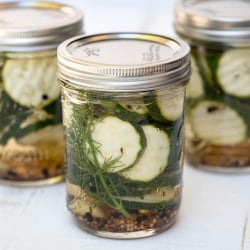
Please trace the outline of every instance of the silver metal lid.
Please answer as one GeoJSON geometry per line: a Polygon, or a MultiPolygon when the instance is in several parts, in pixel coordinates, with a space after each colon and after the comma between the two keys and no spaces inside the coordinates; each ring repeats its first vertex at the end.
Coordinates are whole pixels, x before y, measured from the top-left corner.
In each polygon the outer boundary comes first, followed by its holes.
{"type": "Polygon", "coordinates": [[[0,3],[0,50],[3,51],[7,50],[10,51],[27,51],[40,50],[46,48],[56,48],[60,42],[81,32],[83,23],[83,16],[80,10],[71,6],[59,3],[38,1],[17,1],[15,2],[4,2],[0,3]]]}
{"type": "Polygon", "coordinates": [[[189,47],[185,42],[178,40],[158,35],[139,33],[109,33],[105,34],[99,34],[87,36],[80,36],[69,39],[63,42],[58,48],[58,78],[65,81],[77,88],[88,89],[102,91],[109,91],[118,92],[127,91],[131,92],[136,91],[143,91],[163,88],[172,84],[178,84],[189,79],[190,73],[189,47]]]}
{"type": "Polygon", "coordinates": [[[246,0],[202,0],[204,1],[196,0],[182,0],[177,3],[175,7],[175,29],[180,35],[184,35],[188,38],[212,42],[216,42],[228,44],[241,43],[250,43],[250,1],[246,0]]]}

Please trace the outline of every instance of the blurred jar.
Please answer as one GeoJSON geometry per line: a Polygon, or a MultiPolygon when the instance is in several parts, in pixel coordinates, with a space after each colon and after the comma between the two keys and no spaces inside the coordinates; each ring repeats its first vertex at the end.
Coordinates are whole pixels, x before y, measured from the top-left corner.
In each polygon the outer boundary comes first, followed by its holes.
{"type": "Polygon", "coordinates": [[[61,113],[60,90],[56,75],[56,49],[59,43],[68,38],[82,31],[82,14],[80,10],[64,4],[45,2],[19,1],[21,2],[12,2],[0,3],[0,68],[1,72],[0,83],[0,182],[15,185],[41,185],[53,183],[60,181],[64,178],[64,144],[61,113]]]}
{"type": "Polygon", "coordinates": [[[161,36],[148,34],[126,33],[110,33],[69,39],[59,46],[58,51],[59,80],[63,90],[63,118],[65,130],[67,171],[66,175],[68,208],[74,216],[79,226],[85,230],[99,236],[114,238],[139,238],[153,235],[169,228],[176,220],[181,200],[183,153],[183,135],[182,130],[185,89],[190,73],[189,48],[185,43],[161,36]]]}
{"type": "Polygon", "coordinates": [[[250,2],[241,0],[217,0],[193,1],[185,0],[177,3],[175,11],[175,29],[178,34],[191,45],[192,75],[187,93],[186,147],[187,159],[191,164],[200,168],[214,171],[231,172],[250,172],[250,72],[250,2]]]}

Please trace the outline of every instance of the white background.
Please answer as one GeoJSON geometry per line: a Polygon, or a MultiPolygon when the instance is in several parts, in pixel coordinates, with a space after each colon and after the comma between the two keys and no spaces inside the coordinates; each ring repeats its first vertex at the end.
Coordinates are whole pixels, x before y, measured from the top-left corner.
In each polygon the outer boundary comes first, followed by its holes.
{"type": "MultiPolygon", "coordinates": [[[[169,230],[156,236],[144,239],[132,240],[114,240],[101,238],[87,234],[79,229],[74,223],[66,208],[64,183],[57,184],[49,187],[33,188],[17,188],[5,186],[0,186],[0,250],[118,250],[133,249],[154,250],[250,250],[250,174],[240,175],[227,175],[203,172],[184,164],[184,187],[183,200],[177,223],[169,230]]],[[[94,0],[72,1],[68,0],[63,2],[80,7],[84,11],[85,32],[88,34],[113,31],[133,31],[148,32],[174,36],[173,26],[173,0],[94,0]]]]}

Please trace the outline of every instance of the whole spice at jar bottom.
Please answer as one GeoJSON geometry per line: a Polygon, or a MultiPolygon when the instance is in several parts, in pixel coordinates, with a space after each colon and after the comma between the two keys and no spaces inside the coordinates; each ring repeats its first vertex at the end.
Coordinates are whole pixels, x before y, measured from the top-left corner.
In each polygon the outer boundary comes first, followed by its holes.
{"type": "Polygon", "coordinates": [[[156,210],[156,211],[141,210],[131,213],[131,218],[125,218],[121,214],[117,213],[113,213],[109,218],[98,218],[94,217],[89,213],[87,213],[83,216],[75,215],[75,218],[79,226],[84,228],[86,227],[94,230],[112,232],[133,232],[146,230],[151,229],[155,229],[159,228],[164,227],[164,228],[169,227],[175,222],[178,210],[178,207],[174,206],[168,208],[156,210]]]}
{"type": "Polygon", "coordinates": [[[168,228],[175,222],[181,201],[182,190],[182,186],[178,185],[173,188],[166,188],[166,193],[161,195],[169,196],[168,201],[158,203],[150,201],[146,196],[142,199],[136,199],[136,197],[128,197],[122,201],[124,207],[128,213],[129,217],[124,216],[119,210],[112,208],[101,202],[90,197],[78,186],[70,183],[66,181],[67,192],[70,194],[67,198],[68,209],[71,211],[80,227],[84,229],[88,228],[93,231],[114,232],[133,232],[147,230],[160,230],[160,228],[168,228]]]}
{"type": "Polygon", "coordinates": [[[38,132],[31,133],[17,140],[14,138],[9,139],[6,145],[0,145],[0,179],[19,181],[32,181],[45,179],[63,175],[64,173],[64,147],[63,132],[57,134],[53,132],[62,130],[62,128],[59,124],[58,126],[52,126],[42,129],[38,132]]]}
{"type": "Polygon", "coordinates": [[[208,165],[218,167],[233,167],[231,168],[239,167],[243,167],[250,166],[250,154],[249,156],[250,148],[250,138],[248,140],[242,143],[235,146],[215,146],[207,144],[201,141],[193,141],[188,143],[187,148],[187,157],[190,162],[195,165],[200,164],[208,165]]]}

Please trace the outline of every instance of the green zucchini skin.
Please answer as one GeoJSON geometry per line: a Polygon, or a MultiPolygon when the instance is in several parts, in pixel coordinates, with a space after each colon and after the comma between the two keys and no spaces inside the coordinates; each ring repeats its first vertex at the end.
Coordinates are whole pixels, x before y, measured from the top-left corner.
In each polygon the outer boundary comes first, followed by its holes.
{"type": "Polygon", "coordinates": [[[50,125],[54,125],[54,123],[52,119],[49,119],[38,121],[25,127],[20,129],[21,124],[26,120],[27,116],[19,116],[17,120],[12,124],[9,127],[8,131],[6,131],[2,136],[0,132],[0,144],[4,144],[3,145],[7,143],[9,139],[13,137],[17,139],[24,137],[26,135],[27,135],[32,132],[35,132],[50,125]]]}
{"type": "Polygon", "coordinates": [[[148,114],[143,113],[143,114],[138,113],[133,111],[134,110],[130,111],[123,106],[119,103],[116,103],[112,104],[112,113],[113,113],[118,117],[123,120],[131,122],[134,124],[142,123],[148,119],[148,114]]]}
{"type": "Polygon", "coordinates": [[[142,115],[146,115],[148,112],[148,110],[146,106],[145,105],[143,98],[137,98],[136,102],[126,101],[119,102],[120,107],[121,106],[130,112],[142,115]]]}
{"type": "MultiPolygon", "coordinates": [[[[245,79],[248,79],[243,77],[243,82],[235,86],[235,92],[231,91],[234,82],[230,83],[237,72],[244,73],[242,67],[243,62],[247,63],[249,59],[248,55],[249,51],[248,49],[243,49],[219,48],[199,46],[194,45],[192,48],[192,55],[198,68],[203,84],[204,91],[202,96],[187,96],[187,115],[190,119],[190,114],[195,107],[202,101],[207,101],[223,103],[227,107],[235,111],[245,124],[244,134],[245,134],[243,141],[247,140],[250,134],[250,120],[249,116],[250,110],[250,97],[248,96],[248,84],[245,79]],[[221,79],[225,76],[226,83],[222,84],[221,79]],[[229,91],[227,90],[227,86],[224,84],[228,84],[229,91]],[[246,87],[245,92],[243,90],[245,85],[246,87]],[[241,94],[244,92],[246,95],[241,94]],[[244,53],[247,56],[243,56],[244,53]]],[[[216,124],[211,125],[211,130],[216,124]]],[[[227,142],[225,145],[221,144],[221,146],[227,146],[227,142]]],[[[221,115],[221,120],[224,118],[221,115]]],[[[192,123],[190,127],[193,127],[192,123]]]]}
{"type": "Polygon", "coordinates": [[[0,96],[1,100],[0,105],[0,117],[1,121],[0,126],[0,144],[6,144],[11,137],[15,137],[17,139],[22,137],[34,131],[37,131],[50,125],[56,125],[61,123],[62,119],[61,102],[59,98],[46,107],[44,107],[44,118],[34,119],[33,123],[26,126],[21,125],[30,117],[38,111],[35,109],[31,109],[21,106],[12,100],[4,90],[0,91],[0,96]]]}
{"type": "MultiPolygon", "coordinates": [[[[165,118],[160,121],[152,117],[149,107],[149,105],[156,101],[155,96],[145,94],[143,100],[145,109],[140,107],[138,112],[133,108],[125,107],[128,105],[132,107],[139,102],[128,101],[125,106],[122,99],[112,100],[103,100],[93,101],[88,99],[82,102],[74,101],[67,93],[63,93],[63,102],[67,104],[67,112],[66,116],[72,118],[67,120],[65,128],[66,134],[66,151],[67,159],[66,177],[69,182],[80,187],[90,197],[96,199],[110,207],[114,207],[113,200],[115,200],[124,208],[129,211],[133,206],[135,210],[142,209],[153,209],[168,207],[169,200],[163,198],[162,202],[157,200],[157,201],[146,204],[135,199],[146,196],[152,191],[162,187],[174,188],[182,183],[182,163],[181,158],[183,147],[182,141],[178,142],[182,135],[183,113],[174,121],[166,120],[165,118]],[[108,168],[101,168],[99,163],[96,165],[95,156],[95,149],[102,154],[101,142],[92,134],[95,129],[96,122],[101,126],[102,122],[110,118],[115,127],[119,127],[124,123],[134,128],[133,132],[139,135],[142,148],[133,159],[130,163],[125,166],[108,171],[108,168]],[[139,176],[143,178],[133,178],[133,175],[127,177],[126,173],[133,169],[139,163],[147,149],[149,141],[144,130],[145,127],[151,127],[155,131],[159,131],[167,141],[168,147],[167,152],[163,152],[166,158],[161,170],[151,176],[145,175],[144,170],[139,176]],[[94,142],[94,150],[90,150],[89,145],[94,142]],[[91,137],[87,134],[91,131],[91,137]],[[82,145],[82,147],[77,147],[77,145],[82,145]],[[126,200],[121,198],[126,196],[126,200]],[[109,193],[109,198],[106,194],[109,193]]],[[[107,126],[103,126],[101,131],[106,133],[112,135],[111,124],[107,126]]],[[[128,134],[123,133],[120,137],[129,137],[128,134]]],[[[111,147],[113,142],[108,142],[111,147]]],[[[120,159],[114,156],[115,159],[120,159]]],[[[137,146],[138,141],[135,142],[137,146]]]]}
{"type": "Polygon", "coordinates": [[[250,98],[250,86],[249,82],[250,74],[250,49],[229,49],[222,54],[219,60],[217,67],[216,75],[218,83],[224,92],[229,95],[234,96],[240,98],[250,98]]]}
{"type": "MultiPolygon", "coordinates": [[[[163,208],[172,204],[175,204],[178,197],[175,196],[175,187],[182,185],[182,170],[180,165],[176,171],[176,167],[167,168],[163,173],[153,180],[149,182],[143,182],[130,180],[122,176],[118,173],[105,173],[105,176],[108,176],[114,185],[118,187],[118,193],[114,193],[114,195],[118,196],[118,199],[121,199],[122,203],[126,209],[144,209],[153,210],[163,208]],[[151,200],[146,203],[143,199],[144,196],[150,193],[155,192],[155,187],[162,189],[166,188],[172,192],[172,196],[162,195],[164,196],[157,198],[160,199],[156,201],[151,200]]],[[[84,169],[76,165],[72,166],[69,166],[71,171],[67,171],[67,180],[71,183],[84,189],[85,192],[91,197],[96,197],[95,194],[97,192],[96,187],[92,185],[96,182],[94,176],[86,176],[84,169]]],[[[104,190],[99,190],[100,193],[104,190]]]]}
{"type": "Polygon", "coordinates": [[[131,209],[136,210],[141,209],[154,210],[163,209],[169,206],[174,205],[175,205],[177,196],[175,188],[172,188],[167,186],[165,187],[158,188],[155,190],[153,190],[147,194],[146,194],[142,197],[136,196],[138,197],[120,197],[124,206],[126,209],[131,210],[131,209]]]}
{"type": "Polygon", "coordinates": [[[15,102],[22,106],[30,108],[41,108],[48,105],[55,100],[60,96],[60,88],[57,83],[56,72],[56,58],[54,55],[53,57],[35,58],[23,58],[7,59],[4,64],[2,72],[2,78],[5,91],[6,91],[11,99],[15,102]]]}
{"type": "Polygon", "coordinates": [[[170,141],[168,135],[162,130],[152,125],[144,125],[142,127],[144,132],[146,136],[147,145],[143,153],[135,164],[131,168],[126,171],[122,173],[125,177],[132,180],[145,181],[149,181],[153,179],[162,173],[168,164],[168,160],[170,149],[170,141]]]}
{"type": "Polygon", "coordinates": [[[198,138],[203,139],[212,144],[217,145],[232,145],[239,144],[247,138],[247,127],[245,122],[239,114],[238,112],[221,102],[211,101],[205,100],[200,102],[189,112],[189,116],[190,122],[192,126],[193,131],[198,138]],[[211,129],[214,127],[216,129],[211,129]]]}
{"type": "MultiPolygon", "coordinates": [[[[56,80],[55,67],[56,69],[55,56],[34,58],[33,54],[28,58],[24,58],[26,55],[13,54],[10,59],[7,54],[4,53],[0,55],[0,68],[1,72],[0,77],[0,118],[1,122],[0,127],[0,144],[6,144],[11,137],[18,139],[25,136],[30,133],[44,128],[47,126],[62,124],[62,111],[59,88],[56,80]],[[29,83],[34,83],[39,81],[39,79],[44,82],[37,87],[37,91],[41,91],[50,92],[52,95],[52,99],[41,99],[42,104],[35,105],[29,104],[29,98],[25,101],[25,105],[19,102],[19,96],[21,99],[25,86],[29,89],[29,83]],[[34,119],[34,114],[40,111],[44,113],[41,118],[34,119]],[[25,85],[20,89],[21,93],[16,93],[19,82],[25,85]],[[15,98],[13,98],[9,92],[15,91],[15,98]],[[32,117],[31,121],[27,126],[26,121],[32,117]],[[26,77],[31,76],[26,79],[24,75],[27,73],[26,77]],[[39,72],[39,76],[35,74],[39,72]],[[8,84],[4,81],[8,80],[8,84]],[[24,69],[23,74],[21,69],[24,69]]],[[[37,92],[33,95],[36,96],[37,92]]]]}
{"type": "MultiPolygon", "coordinates": [[[[222,97],[223,93],[223,92],[220,86],[217,82],[216,74],[215,73],[218,66],[219,60],[223,52],[223,50],[217,49],[205,49],[204,47],[200,46],[192,46],[192,57],[202,80],[203,84],[203,97],[210,98],[214,99],[213,98],[218,96],[222,97]]],[[[195,97],[191,97],[190,99],[194,99],[201,98],[202,96],[199,96],[195,97]]],[[[187,96],[188,98],[189,99],[189,96],[187,96]]]]}
{"type": "Polygon", "coordinates": [[[183,113],[184,97],[184,92],[180,90],[180,93],[175,93],[170,97],[171,96],[166,97],[166,96],[155,95],[155,100],[147,105],[150,115],[154,121],[171,124],[173,122],[177,120],[181,117],[183,113]]]}
{"type": "Polygon", "coordinates": [[[100,167],[105,167],[105,161],[111,160],[118,159],[117,163],[111,165],[113,166],[105,171],[112,172],[116,172],[130,167],[135,164],[138,160],[146,147],[146,143],[145,136],[142,130],[139,126],[134,126],[130,123],[114,116],[108,116],[103,119],[94,123],[94,127],[92,133],[92,140],[97,143],[98,149],[96,156],[98,159],[100,167]]]}
{"type": "Polygon", "coordinates": [[[189,98],[195,99],[196,98],[202,97],[204,94],[204,88],[203,77],[201,76],[201,72],[196,60],[194,56],[191,55],[191,58],[192,72],[190,80],[186,88],[186,97],[189,98]]]}

